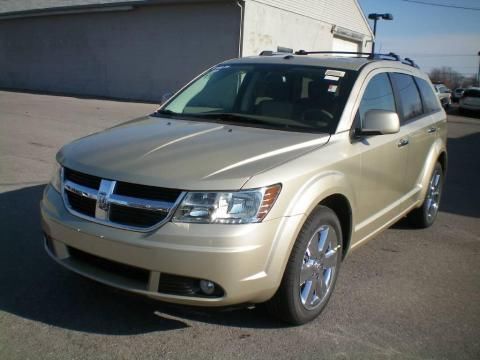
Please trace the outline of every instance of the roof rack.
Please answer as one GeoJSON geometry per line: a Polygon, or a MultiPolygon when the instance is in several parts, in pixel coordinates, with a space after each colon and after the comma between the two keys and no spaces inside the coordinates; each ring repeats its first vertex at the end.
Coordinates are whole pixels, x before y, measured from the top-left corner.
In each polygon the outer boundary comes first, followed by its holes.
{"type": "Polygon", "coordinates": [[[300,50],[295,52],[295,55],[302,55],[321,54],[343,54],[350,55],[367,56],[371,56],[371,53],[356,52],[342,51],[310,51],[300,50]]]}
{"type": "Polygon", "coordinates": [[[376,54],[360,52],[338,51],[310,51],[300,50],[294,53],[297,55],[301,55],[320,54],[333,54],[352,55],[356,55],[360,57],[364,57],[365,56],[369,58],[370,59],[385,59],[389,58],[398,61],[400,60],[400,57],[396,54],[392,52],[391,52],[387,54],[376,53],[376,54]]]}
{"type": "Polygon", "coordinates": [[[283,55],[287,58],[293,58],[293,54],[302,56],[307,55],[319,54],[322,55],[336,55],[334,54],[343,55],[353,55],[357,57],[365,57],[372,60],[389,60],[398,61],[403,64],[411,66],[416,68],[420,68],[412,59],[408,58],[403,59],[398,55],[392,52],[388,53],[374,53],[376,54],[360,52],[338,51],[311,51],[299,50],[295,52],[291,49],[282,47],[278,47],[277,51],[265,50],[260,53],[260,56],[266,56],[283,55]]]}
{"type": "Polygon", "coordinates": [[[267,50],[262,51],[259,55],[262,56],[284,55],[290,55],[294,53],[294,50],[290,48],[279,46],[277,47],[277,51],[267,50]]]}
{"type": "Polygon", "coordinates": [[[368,59],[400,61],[401,63],[412,66],[416,68],[420,68],[412,59],[408,58],[403,59],[398,55],[392,52],[386,54],[378,53],[373,54],[371,53],[358,52],[340,51],[310,51],[300,50],[295,52],[295,55],[325,54],[327,55],[330,54],[352,55],[356,55],[358,57],[367,57],[368,59]]]}
{"type": "Polygon", "coordinates": [[[420,67],[414,62],[415,61],[409,58],[405,58],[402,62],[402,63],[413,66],[413,67],[418,68],[420,67]]]}

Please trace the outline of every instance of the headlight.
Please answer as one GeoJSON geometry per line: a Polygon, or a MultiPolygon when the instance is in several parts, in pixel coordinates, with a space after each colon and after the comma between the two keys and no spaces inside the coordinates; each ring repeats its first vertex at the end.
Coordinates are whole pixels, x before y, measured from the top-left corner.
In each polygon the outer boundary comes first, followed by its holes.
{"type": "Polygon", "coordinates": [[[50,183],[54,189],[60,193],[61,193],[62,180],[63,174],[63,169],[56,161],[53,173],[51,179],[50,183]]]}
{"type": "Polygon", "coordinates": [[[261,222],[268,213],[274,204],[281,190],[281,185],[277,184],[272,186],[258,189],[248,190],[233,192],[189,192],[185,197],[175,213],[173,218],[173,222],[202,223],[239,224],[261,222]]]}

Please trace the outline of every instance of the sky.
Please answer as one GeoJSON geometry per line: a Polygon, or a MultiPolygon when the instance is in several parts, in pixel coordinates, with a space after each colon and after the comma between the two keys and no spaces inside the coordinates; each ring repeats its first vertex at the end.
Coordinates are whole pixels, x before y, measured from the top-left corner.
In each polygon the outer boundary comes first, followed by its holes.
{"type": "Polygon", "coordinates": [[[403,57],[409,57],[415,60],[421,68],[428,72],[434,67],[449,66],[466,76],[476,74],[479,67],[480,35],[480,0],[419,0],[419,2],[435,4],[474,8],[479,10],[462,9],[425,5],[409,0],[357,0],[367,17],[369,13],[391,13],[394,17],[393,21],[378,20],[377,25],[377,33],[376,52],[388,53],[392,51],[403,57]]]}

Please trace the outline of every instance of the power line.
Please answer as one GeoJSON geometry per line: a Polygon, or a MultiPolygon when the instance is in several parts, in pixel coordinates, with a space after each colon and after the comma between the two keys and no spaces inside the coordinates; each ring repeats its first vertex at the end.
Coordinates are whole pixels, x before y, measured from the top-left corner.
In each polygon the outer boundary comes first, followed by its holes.
{"type": "Polygon", "coordinates": [[[412,56],[421,57],[478,57],[478,55],[474,54],[475,55],[467,54],[431,54],[411,53],[412,56]]]}
{"type": "Polygon", "coordinates": [[[452,5],[433,3],[423,1],[415,0],[400,0],[404,2],[414,3],[418,4],[431,6],[438,7],[451,8],[465,10],[469,10],[480,11],[480,8],[467,7],[463,6],[452,5]]]}

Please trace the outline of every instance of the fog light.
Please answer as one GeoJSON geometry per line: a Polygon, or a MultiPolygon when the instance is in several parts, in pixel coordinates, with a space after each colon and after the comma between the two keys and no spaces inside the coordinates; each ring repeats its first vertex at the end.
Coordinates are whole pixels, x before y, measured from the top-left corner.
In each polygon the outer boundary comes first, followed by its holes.
{"type": "Polygon", "coordinates": [[[207,295],[212,295],[215,291],[215,285],[213,282],[206,280],[200,280],[200,288],[203,293],[207,295]]]}

